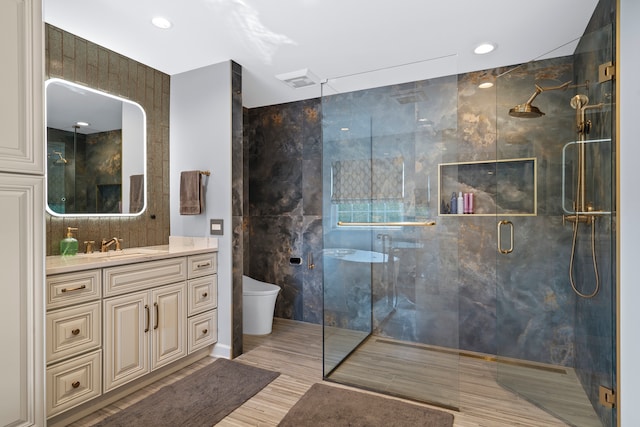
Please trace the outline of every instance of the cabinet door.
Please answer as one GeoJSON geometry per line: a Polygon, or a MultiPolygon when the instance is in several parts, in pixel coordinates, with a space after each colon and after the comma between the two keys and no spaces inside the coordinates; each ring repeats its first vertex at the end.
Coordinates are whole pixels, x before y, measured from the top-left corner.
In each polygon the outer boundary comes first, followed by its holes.
{"type": "Polygon", "coordinates": [[[187,354],[186,337],[185,331],[186,327],[186,284],[183,282],[177,285],[165,286],[151,291],[153,304],[152,365],[152,370],[165,365],[187,354]]]}
{"type": "Polygon", "coordinates": [[[151,325],[151,308],[149,304],[149,292],[140,292],[119,297],[110,298],[103,301],[103,308],[104,318],[103,325],[104,379],[103,383],[105,392],[120,386],[150,372],[149,361],[149,337],[151,325]]]}
{"type": "Polygon", "coordinates": [[[0,173],[0,235],[2,239],[0,246],[0,266],[2,295],[0,299],[0,324],[2,328],[2,350],[0,354],[0,425],[24,426],[44,425],[44,302],[43,290],[44,274],[43,238],[44,234],[43,213],[43,178],[5,174],[0,173]]]}
{"type": "Polygon", "coordinates": [[[12,0],[0,2],[0,52],[2,52],[3,64],[0,68],[0,92],[2,96],[0,107],[0,171],[37,174],[43,174],[44,152],[42,148],[44,124],[43,117],[43,56],[42,35],[43,29],[41,0],[12,0]]]}

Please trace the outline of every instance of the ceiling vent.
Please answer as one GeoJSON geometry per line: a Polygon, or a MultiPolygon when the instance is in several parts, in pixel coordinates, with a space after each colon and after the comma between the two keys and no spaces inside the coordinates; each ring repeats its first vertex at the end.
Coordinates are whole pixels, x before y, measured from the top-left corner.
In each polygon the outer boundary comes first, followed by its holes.
{"type": "Polygon", "coordinates": [[[319,78],[309,70],[307,68],[287,73],[276,75],[276,78],[282,81],[291,87],[295,89],[313,86],[319,83],[319,78]]]}

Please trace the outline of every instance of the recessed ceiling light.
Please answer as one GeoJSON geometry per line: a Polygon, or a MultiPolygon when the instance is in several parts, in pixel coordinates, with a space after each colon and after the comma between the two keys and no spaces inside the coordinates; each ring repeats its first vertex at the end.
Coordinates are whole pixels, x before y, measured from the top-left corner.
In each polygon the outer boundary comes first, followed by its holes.
{"type": "Polygon", "coordinates": [[[347,127],[343,127],[339,130],[344,131],[349,131],[349,128],[347,127]]]}
{"type": "Polygon", "coordinates": [[[172,26],[171,22],[167,19],[163,17],[159,16],[152,18],[152,24],[157,27],[161,29],[167,29],[171,27],[172,26]]]}
{"type": "Polygon", "coordinates": [[[480,55],[489,53],[493,51],[497,46],[496,44],[492,43],[483,43],[479,45],[474,49],[474,53],[480,55]]]}
{"type": "Polygon", "coordinates": [[[491,82],[484,82],[478,85],[478,87],[482,89],[485,89],[493,87],[495,85],[491,82]]]}

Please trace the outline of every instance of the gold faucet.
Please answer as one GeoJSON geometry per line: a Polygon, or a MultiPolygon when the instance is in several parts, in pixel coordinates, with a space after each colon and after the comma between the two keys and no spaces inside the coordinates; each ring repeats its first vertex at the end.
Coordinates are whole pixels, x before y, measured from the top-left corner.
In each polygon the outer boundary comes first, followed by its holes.
{"type": "Polygon", "coordinates": [[[103,238],[101,244],[101,252],[106,252],[108,251],[110,246],[114,244],[115,244],[115,250],[117,251],[121,250],[120,244],[122,240],[117,238],[118,237],[114,237],[108,240],[103,238]]]}

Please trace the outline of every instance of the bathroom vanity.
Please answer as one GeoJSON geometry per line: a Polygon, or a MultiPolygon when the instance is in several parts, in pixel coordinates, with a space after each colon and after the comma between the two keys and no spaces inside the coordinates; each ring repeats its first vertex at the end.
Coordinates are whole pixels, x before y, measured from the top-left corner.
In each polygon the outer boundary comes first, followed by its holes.
{"type": "Polygon", "coordinates": [[[168,245],[83,254],[69,257],[51,256],[46,259],[46,344],[47,418],[55,417],[75,407],[88,413],[111,402],[110,396],[120,397],[156,379],[209,354],[209,347],[217,341],[217,241],[211,242],[207,239],[205,244],[195,244],[190,240],[168,245]]]}

